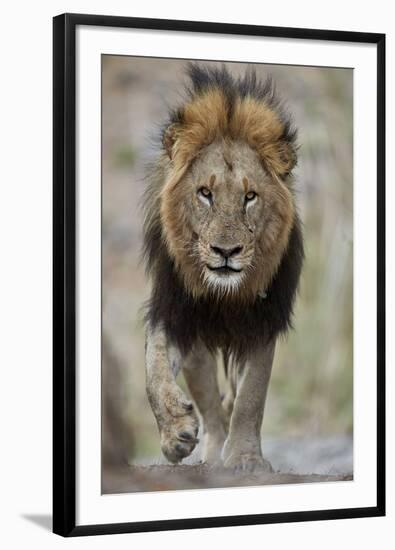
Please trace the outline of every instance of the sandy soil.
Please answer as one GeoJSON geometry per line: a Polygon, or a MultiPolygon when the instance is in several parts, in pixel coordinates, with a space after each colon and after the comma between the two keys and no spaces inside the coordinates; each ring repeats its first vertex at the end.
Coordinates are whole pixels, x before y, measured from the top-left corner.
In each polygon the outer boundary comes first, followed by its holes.
{"type": "Polygon", "coordinates": [[[261,472],[235,472],[219,467],[212,467],[200,462],[202,445],[198,445],[194,452],[183,464],[175,465],[168,464],[163,457],[157,457],[144,463],[109,469],[104,469],[102,479],[102,493],[123,493],[141,491],[159,491],[188,489],[251,486],[342,481],[353,480],[353,450],[351,437],[342,436],[319,438],[266,438],[263,443],[265,455],[270,461],[274,470],[272,474],[261,472]]]}
{"type": "Polygon", "coordinates": [[[272,474],[256,472],[250,473],[238,473],[220,468],[213,468],[204,463],[194,465],[158,465],[125,467],[105,471],[102,489],[104,493],[125,493],[141,491],[160,491],[203,488],[213,488],[288,484],[322,482],[345,481],[352,480],[352,475],[327,475],[313,474],[307,475],[277,472],[272,474]]]}

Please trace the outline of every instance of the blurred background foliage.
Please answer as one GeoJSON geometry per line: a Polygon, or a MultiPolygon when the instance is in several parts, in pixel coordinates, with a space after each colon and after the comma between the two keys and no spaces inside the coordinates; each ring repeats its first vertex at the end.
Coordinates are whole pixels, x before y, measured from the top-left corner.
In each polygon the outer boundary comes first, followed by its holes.
{"type": "MultiPolygon", "coordinates": [[[[336,434],[352,434],[353,388],[353,186],[352,160],[353,140],[353,77],[351,69],[256,65],[257,73],[263,78],[270,74],[274,78],[278,92],[285,101],[299,130],[299,162],[295,172],[298,204],[304,227],[306,258],[294,320],[294,330],[278,345],[263,427],[264,437],[323,437],[336,434]]],[[[115,56],[102,56],[102,211],[103,403],[103,456],[114,462],[114,447],[118,457],[141,460],[161,454],[156,425],[145,394],[144,358],[144,331],[141,308],[149,293],[149,287],[140,258],[142,227],[141,196],[144,189],[144,166],[155,153],[150,138],[166,117],[167,108],[181,102],[185,61],[115,56]],[[114,436],[117,426],[121,435],[116,447],[114,436]]],[[[242,73],[248,65],[228,62],[229,69],[236,75],[242,73]]]]}

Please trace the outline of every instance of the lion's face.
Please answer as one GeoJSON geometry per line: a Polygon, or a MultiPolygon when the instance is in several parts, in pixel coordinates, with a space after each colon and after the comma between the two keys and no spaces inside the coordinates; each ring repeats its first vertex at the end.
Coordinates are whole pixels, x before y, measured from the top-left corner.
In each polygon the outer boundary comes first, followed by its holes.
{"type": "Polygon", "coordinates": [[[265,175],[253,153],[248,147],[229,147],[225,153],[223,146],[218,145],[207,149],[193,167],[189,176],[190,184],[193,189],[190,206],[192,223],[197,236],[195,246],[203,279],[208,286],[222,291],[236,291],[248,273],[254,269],[255,245],[255,236],[259,231],[260,221],[263,216],[262,185],[265,175]]]}
{"type": "Polygon", "coordinates": [[[240,297],[252,299],[260,292],[265,290],[277,268],[285,249],[292,224],[294,211],[292,196],[288,189],[279,179],[271,177],[264,168],[257,154],[246,143],[220,140],[202,150],[189,169],[176,185],[163,189],[161,218],[168,249],[189,290],[195,295],[214,294],[220,297],[240,297]]]}

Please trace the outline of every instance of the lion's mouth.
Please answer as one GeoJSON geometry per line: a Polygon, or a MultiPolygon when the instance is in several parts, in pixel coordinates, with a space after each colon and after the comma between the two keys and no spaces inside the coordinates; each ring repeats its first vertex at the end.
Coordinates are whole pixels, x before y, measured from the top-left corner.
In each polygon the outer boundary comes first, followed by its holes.
{"type": "Polygon", "coordinates": [[[216,273],[224,275],[228,275],[234,273],[239,273],[243,270],[241,269],[237,269],[227,264],[218,267],[214,267],[209,265],[206,266],[212,271],[215,271],[216,273]]]}

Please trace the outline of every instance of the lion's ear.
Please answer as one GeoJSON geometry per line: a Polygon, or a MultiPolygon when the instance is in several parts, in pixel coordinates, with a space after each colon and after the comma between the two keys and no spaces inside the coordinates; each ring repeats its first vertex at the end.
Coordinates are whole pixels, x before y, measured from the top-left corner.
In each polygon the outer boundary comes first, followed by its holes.
{"type": "Polygon", "coordinates": [[[165,130],[163,134],[162,142],[165,149],[170,159],[174,158],[173,157],[174,151],[173,151],[176,140],[177,140],[179,128],[177,124],[173,123],[168,126],[165,130]]]}
{"type": "Polygon", "coordinates": [[[268,143],[259,149],[259,153],[264,165],[278,177],[283,178],[287,177],[291,173],[297,162],[297,154],[296,149],[291,143],[284,141],[279,142],[268,143]]]}

